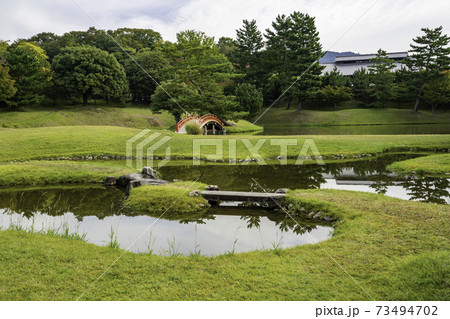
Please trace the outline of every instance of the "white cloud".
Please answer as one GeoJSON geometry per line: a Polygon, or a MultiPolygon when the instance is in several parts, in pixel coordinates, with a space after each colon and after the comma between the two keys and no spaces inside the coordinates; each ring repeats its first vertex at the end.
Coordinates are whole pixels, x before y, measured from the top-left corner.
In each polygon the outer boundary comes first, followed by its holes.
{"type": "MultiPolygon", "coordinates": [[[[76,0],[98,21],[102,28],[112,29],[125,26],[134,27],[151,28],[161,33],[165,39],[174,41],[176,32],[187,29],[198,29],[216,37],[225,36],[235,37],[235,29],[240,27],[243,19],[256,19],[259,26],[262,31],[270,25],[277,15],[283,13],[288,14],[295,10],[307,13],[316,17],[316,22],[324,49],[328,49],[335,42],[331,50],[339,51],[374,52],[379,48],[394,51],[408,50],[412,38],[420,34],[420,27],[435,27],[443,24],[445,33],[450,33],[450,3],[439,0],[419,1],[396,1],[378,0],[373,7],[360,17],[374,2],[374,0],[351,1],[347,0],[336,1],[326,0],[258,0],[230,0],[226,1],[194,0],[187,1],[173,0],[158,1],[138,0],[133,1],[105,0],[76,0]]],[[[58,1],[44,0],[39,1],[27,0],[10,1],[7,5],[2,1],[0,15],[0,38],[12,40],[29,37],[34,34],[45,31],[61,34],[71,30],[84,30],[97,24],[81,10],[73,0],[58,1]]]]}

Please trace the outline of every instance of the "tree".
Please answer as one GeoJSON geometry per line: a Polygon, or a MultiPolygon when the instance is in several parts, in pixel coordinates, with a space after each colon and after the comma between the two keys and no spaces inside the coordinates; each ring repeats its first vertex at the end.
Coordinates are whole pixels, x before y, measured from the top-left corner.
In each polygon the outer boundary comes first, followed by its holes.
{"type": "Polygon", "coordinates": [[[232,38],[226,37],[220,37],[217,43],[218,51],[222,54],[226,56],[231,62],[231,59],[234,53],[236,47],[236,43],[235,42],[232,38]]]}
{"type": "Polygon", "coordinates": [[[60,41],[60,37],[57,35],[53,33],[47,32],[44,32],[37,34],[28,39],[29,42],[31,42],[35,43],[45,51],[47,56],[48,56],[50,63],[54,57],[55,56],[59,53],[61,48],[60,41]]]}
{"type": "MultiPolygon", "coordinates": [[[[224,86],[231,82],[236,76],[233,72],[233,68],[231,64],[225,56],[219,52],[217,46],[214,42],[214,38],[208,37],[205,33],[191,30],[187,30],[177,34],[177,41],[175,44],[167,43],[161,44],[161,49],[169,56],[176,73],[174,81],[170,82],[170,86],[176,89],[179,94],[188,91],[190,95],[185,98],[179,95],[174,99],[187,102],[186,104],[178,103],[189,113],[196,112],[202,113],[209,112],[225,117],[233,115],[236,110],[237,104],[235,97],[224,94],[224,86]],[[195,101],[191,99],[193,93],[195,97],[195,101]],[[189,88],[186,90],[182,82],[189,88]]],[[[180,107],[174,103],[172,112],[176,117],[179,112],[180,107]]],[[[151,98],[155,107],[159,105],[164,100],[151,98]]],[[[170,99],[167,95],[166,101],[171,104],[170,99]]],[[[155,94],[160,93],[158,89],[155,94]]]]}
{"type": "Polygon", "coordinates": [[[247,83],[243,83],[237,85],[235,89],[235,93],[236,99],[240,106],[239,110],[246,112],[251,116],[260,113],[263,103],[263,98],[262,94],[254,85],[247,83]]]}
{"type": "Polygon", "coordinates": [[[80,96],[83,100],[83,105],[87,105],[88,98],[95,94],[104,97],[107,101],[111,98],[118,99],[123,99],[128,89],[125,72],[114,56],[105,51],[89,46],[81,46],[79,47],[70,47],[62,49],[60,53],[54,59],[52,65],[55,73],[54,77],[55,85],[61,90],[73,96],[80,96]]]}
{"type": "Polygon", "coordinates": [[[9,68],[0,64],[0,102],[5,103],[7,104],[10,98],[14,96],[17,90],[14,85],[14,81],[9,74],[9,68]]]}
{"type": "Polygon", "coordinates": [[[334,105],[336,111],[338,108],[338,104],[343,101],[350,100],[352,97],[351,89],[349,87],[341,86],[335,86],[327,85],[320,90],[320,94],[325,100],[334,105]]]}
{"type": "Polygon", "coordinates": [[[368,66],[371,81],[370,86],[370,94],[372,105],[378,107],[384,107],[388,101],[392,100],[395,96],[395,91],[394,87],[395,75],[392,71],[395,66],[394,61],[388,58],[386,51],[379,49],[376,58],[372,59],[372,64],[368,66]]]}
{"type": "Polygon", "coordinates": [[[266,34],[268,49],[276,60],[275,69],[278,73],[281,79],[282,85],[289,101],[293,98],[297,98],[297,111],[301,110],[303,101],[311,99],[317,94],[321,81],[320,74],[324,67],[320,65],[318,61],[322,54],[322,49],[318,33],[315,26],[315,18],[308,15],[295,11],[288,17],[280,14],[272,24],[273,30],[267,29],[266,34]]]}
{"type": "Polygon", "coordinates": [[[164,82],[156,88],[155,93],[151,97],[151,101],[153,106],[163,110],[167,110],[172,113],[177,121],[181,119],[182,114],[186,111],[194,113],[203,107],[199,104],[200,96],[198,92],[194,87],[183,82],[178,82],[175,80],[169,80],[164,82]],[[188,106],[187,109],[184,107],[188,106]]]}
{"type": "Polygon", "coordinates": [[[44,96],[45,90],[51,77],[50,65],[47,59],[48,59],[43,49],[32,43],[22,41],[9,46],[6,58],[9,69],[9,73],[14,81],[17,91],[10,103],[15,109],[17,106],[36,105],[40,104],[44,96]]]}
{"type": "Polygon", "coordinates": [[[370,78],[365,68],[361,68],[357,70],[356,70],[351,77],[351,83],[353,95],[356,99],[362,102],[368,102],[370,98],[369,93],[370,78]]]}
{"type": "Polygon", "coordinates": [[[450,73],[447,71],[445,76],[436,78],[431,80],[423,86],[423,97],[424,101],[430,104],[432,108],[433,115],[436,109],[440,105],[446,105],[450,104],[450,73]]]}
{"type": "Polygon", "coordinates": [[[337,86],[339,87],[344,86],[348,86],[348,78],[341,73],[337,68],[336,65],[331,72],[326,72],[324,76],[322,77],[324,78],[323,83],[325,85],[337,86]]]}
{"type": "Polygon", "coordinates": [[[424,85],[430,81],[443,76],[443,72],[450,69],[450,48],[448,45],[450,41],[450,37],[442,33],[443,28],[441,26],[434,29],[422,28],[424,35],[416,37],[413,41],[416,44],[411,44],[410,56],[405,61],[411,72],[410,80],[415,89],[416,97],[416,101],[414,107],[414,112],[418,112],[420,101],[422,97],[424,85]]]}
{"type": "Polygon", "coordinates": [[[155,92],[157,85],[155,81],[159,83],[174,77],[174,71],[168,60],[160,50],[151,50],[147,49],[136,54],[135,61],[128,59],[124,65],[129,85],[130,92],[133,101],[150,102],[150,96],[155,92]]]}

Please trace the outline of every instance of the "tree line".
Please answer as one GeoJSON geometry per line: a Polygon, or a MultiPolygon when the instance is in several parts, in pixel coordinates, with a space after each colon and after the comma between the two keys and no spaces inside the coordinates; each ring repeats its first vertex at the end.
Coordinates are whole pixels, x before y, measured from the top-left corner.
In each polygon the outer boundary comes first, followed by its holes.
{"type": "Polygon", "coordinates": [[[175,42],[164,41],[159,33],[150,29],[121,28],[116,30],[98,30],[92,27],[85,31],[71,31],[60,36],[52,33],[44,32],[27,39],[18,39],[14,43],[0,42],[0,105],[16,109],[21,106],[38,105],[47,100],[57,103],[82,103],[87,106],[89,99],[101,99],[125,106],[131,103],[143,103],[157,109],[169,110],[177,119],[185,112],[213,113],[229,119],[248,117],[259,113],[264,103],[283,102],[288,109],[294,106],[299,112],[305,102],[337,107],[341,101],[354,99],[370,107],[384,107],[391,102],[409,102],[416,113],[423,101],[433,108],[450,106],[449,39],[441,27],[433,29],[423,28],[421,35],[413,39],[408,58],[404,61],[406,68],[394,71],[394,63],[381,48],[369,69],[359,69],[351,76],[344,76],[337,69],[323,74],[319,60],[324,54],[314,18],[298,11],[288,15],[278,15],[269,28],[262,33],[258,28],[255,20],[244,20],[242,26],[236,30],[236,39],[221,37],[218,41],[200,31],[188,30],[177,33],[175,42]]]}

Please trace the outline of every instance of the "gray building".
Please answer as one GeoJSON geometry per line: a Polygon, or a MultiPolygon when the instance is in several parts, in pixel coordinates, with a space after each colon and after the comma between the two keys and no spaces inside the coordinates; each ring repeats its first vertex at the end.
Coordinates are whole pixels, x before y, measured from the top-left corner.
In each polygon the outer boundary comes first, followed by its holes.
{"type": "MultiPolygon", "coordinates": [[[[335,66],[344,75],[351,75],[357,70],[361,68],[367,68],[368,66],[374,64],[370,61],[375,58],[376,58],[376,54],[358,54],[354,55],[348,55],[336,56],[334,62],[324,63],[319,63],[326,68],[322,71],[323,75],[326,72],[331,72],[335,66]]],[[[391,53],[387,53],[389,58],[393,60],[395,66],[394,71],[406,66],[402,61],[408,56],[408,52],[395,52],[391,53]]]]}

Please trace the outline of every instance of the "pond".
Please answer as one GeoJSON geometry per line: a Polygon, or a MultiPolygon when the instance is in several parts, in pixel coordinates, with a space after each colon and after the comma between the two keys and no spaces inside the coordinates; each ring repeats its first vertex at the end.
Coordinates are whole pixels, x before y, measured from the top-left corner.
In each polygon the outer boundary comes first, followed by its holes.
{"type": "Polygon", "coordinates": [[[124,193],[120,189],[95,186],[83,187],[51,187],[32,189],[0,190],[0,226],[5,229],[13,225],[28,229],[32,228],[36,231],[52,229],[63,231],[67,228],[70,233],[86,234],[87,241],[99,245],[108,245],[111,236],[119,242],[120,247],[138,253],[153,253],[161,255],[187,255],[198,253],[205,255],[216,255],[233,252],[290,247],[303,244],[319,242],[330,238],[333,229],[329,223],[318,223],[297,218],[293,219],[266,209],[225,205],[211,208],[206,216],[200,219],[170,220],[156,216],[137,215],[123,208],[124,193]]]}
{"type": "MultiPolygon", "coordinates": [[[[150,252],[161,255],[194,254],[198,253],[208,256],[261,249],[283,248],[322,241],[331,238],[333,229],[329,223],[319,223],[299,218],[293,220],[288,216],[258,207],[247,207],[226,203],[208,210],[207,214],[200,218],[187,216],[185,220],[173,220],[134,213],[123,208],[124,190],[96,185],[0,189],[0,226],[4,229],[14,225],[36,229],[65,229],[86,235],[87,241],[98,245],[108,245],[111,236],[116,239],[121,248],[136,252],[150,252]]],[[[193,167],[189,161],[172,163],[159,169],[164,179],[197,180],[209,184],[219,185],[222,190],[251,191],[262,191],[261,186],[268,191],[286,187],[292,189],[327,188],[374,192],[405,199],[444,204],[450,203],[450,184],[448,179],[442,177],[398,176],[385,169],[389,163],[418,156],[413,154],[388,154],[381,157],[319,165],[248,165],[204,164],[193,167]]]]}
{"type": "Polygon", "coordinates": [[[400,125],[366,125],[344,126],[303,126],[285,125],[264,125],[264,131],[257,134],[258,135],[372,135],[385,134],[389,135],[406,134],[450,134],[450,125],[446,124],[418,124],[400,125]]]}

